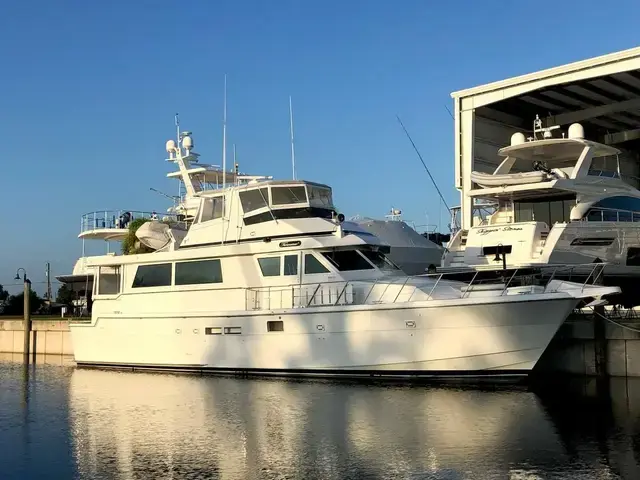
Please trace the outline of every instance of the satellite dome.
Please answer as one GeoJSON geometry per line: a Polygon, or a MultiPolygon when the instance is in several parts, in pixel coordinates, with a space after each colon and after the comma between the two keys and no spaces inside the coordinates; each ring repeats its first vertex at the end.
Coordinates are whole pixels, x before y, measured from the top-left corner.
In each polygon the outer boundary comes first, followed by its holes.
{"type": "Polygon", "coordinates": [[[193,147],[193,142],[192,137],[188,136],[183,137],[182,142],[182,144],[183,148],[188,149],[192,149],[193,147]]]}
{"type": "Polygon", "coordinates": [[[516,132],[518,133],[514,133],[511,137],[511,142],[510,144],[511,146],[523,144],[526,142],[526,138],[524,134],[520,132],[516,132]]]}
{"type": "Polygon", "coordinates": [[[176,151],[176,142],[173,140],[168,140],[166,143],[166,151],[170,153],[176,151]]]}
{"type": "Polygon", "coordinates": [[[568,137],[571,138],[575,138],[584,139],[584,129],[582,125],[578,123],[573,123],[575,124],[571,124],[568,130],[568,137]]]}

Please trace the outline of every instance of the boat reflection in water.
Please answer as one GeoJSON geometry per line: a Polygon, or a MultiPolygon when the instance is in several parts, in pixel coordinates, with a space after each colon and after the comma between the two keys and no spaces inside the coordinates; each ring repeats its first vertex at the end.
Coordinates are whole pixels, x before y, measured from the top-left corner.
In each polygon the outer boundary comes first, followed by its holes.
{"type": "Polygon", "coordinates": [[[570,417],[578,415],[580,401],[545,408],[538,395],[525,389],[497,391],[473,389],[378,385],[316,381],[244,380],[230,378],[120,372],[78,369],[72,373],[70,384],[70,425],[74,456],[81,478],[216,478],[228,479],[275,478],[335,479],[400,478],[458,479],[469,478],[615,478],[617,469],[611,467],[607,448],[615,452],[630,474],[638,467],[633,457],[623,456],[633,447],[606,440],[604,450],[599,440],[589,437],[597,412],[579,413],[589,416],[577,437],[563,428],[576,429],[570,417]],[[579,440],[587,435],[588,443],[579,440]]]}

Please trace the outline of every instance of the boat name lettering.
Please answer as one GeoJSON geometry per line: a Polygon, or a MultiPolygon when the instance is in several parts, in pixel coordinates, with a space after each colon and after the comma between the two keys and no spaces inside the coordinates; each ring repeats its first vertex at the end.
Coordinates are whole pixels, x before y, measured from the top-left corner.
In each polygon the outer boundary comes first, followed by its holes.
{"type": "Polygon", "coordinates": [[[515,231],[519,231],[523,230],[522,227],[518,227],[504,226],[506,227],[498,228],[483,228],[479,229],[477,233],[480,235],[486,235],[495,232],[515,231]]]}
{"type": "Polygon", "coordinates": [[[284,241],[279,243],[279,246],[282,247],[292,247],[299,246],[301,245],[301,241],[297,240],[298,241],[284,241]]]}

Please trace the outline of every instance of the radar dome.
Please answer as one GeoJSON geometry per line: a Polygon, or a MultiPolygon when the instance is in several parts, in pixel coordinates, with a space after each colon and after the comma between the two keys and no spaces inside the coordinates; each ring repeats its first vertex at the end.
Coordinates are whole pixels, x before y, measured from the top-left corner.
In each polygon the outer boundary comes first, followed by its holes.
{"type": "Polygon", "coordinates": [[[184,136],[182,140],[182,144],[183,148],[188,149],[192,149],[193,147],[193,141],[191,137],[189,136],[184,136]]]}
{"type": "Polygon", "coordinates": [[[166,143],[166,151],[170,153],[174,152],[176,149],[176,142],[173,140],[168,140],[166,143]]]}
{"type": "Polygon", "coordinates": [[[511,137],[511,146],[523,144],[527,141],[524,134],[520,132],[517,133],[514,133],[511,137]]]}
{"type": "Polygon", "coordinates": [[[571,124],[568,130],[568,138],[577,138],[584,139],[584,129],[582,125],[578,123],[573,123],[575,124],[571,124]]]}

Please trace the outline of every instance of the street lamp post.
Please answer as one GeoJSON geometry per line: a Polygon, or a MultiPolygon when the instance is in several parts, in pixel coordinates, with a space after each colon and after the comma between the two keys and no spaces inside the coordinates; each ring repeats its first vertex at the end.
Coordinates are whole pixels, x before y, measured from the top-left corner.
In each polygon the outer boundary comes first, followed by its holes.
{"type": "Polygon", "coordinates": [[[30,291],[31,282],[27,277],[27,273],[25,269],[21,267],[17,271],[15,278],[16,280],[20,280],[20,270],[24,271],[22,279],[24,284],[24,304],[23,321],[24,337],[23,358],[25,363],[29,363],[29,358],[31,342],[31,326],[30,303],[30,291]]]}

